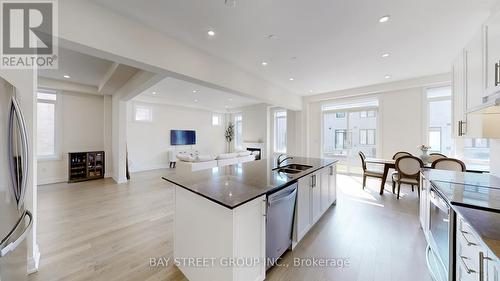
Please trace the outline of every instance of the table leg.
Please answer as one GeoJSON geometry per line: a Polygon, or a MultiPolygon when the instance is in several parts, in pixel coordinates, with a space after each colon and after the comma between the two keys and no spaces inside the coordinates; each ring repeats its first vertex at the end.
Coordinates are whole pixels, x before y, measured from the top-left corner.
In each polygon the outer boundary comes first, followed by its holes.
{"type": "Polygon", "coordinates": [[[386,179],[388,174],[389,169],[390,169],[389,165],[384,165],[384,167],[383,178],[381,180],[380,195],[383,195],[385,183],[386,183],[386,179]]]}

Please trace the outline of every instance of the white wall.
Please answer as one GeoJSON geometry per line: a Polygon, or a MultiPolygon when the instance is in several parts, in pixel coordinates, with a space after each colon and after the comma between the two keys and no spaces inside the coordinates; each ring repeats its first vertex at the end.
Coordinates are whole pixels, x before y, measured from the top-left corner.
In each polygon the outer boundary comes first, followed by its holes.
{"type": "Polygon", "coordinates": [[[127,105],[129,113],[127,117],[127,143],[129,155],[130,170],[133,172],[138,171],[162,168],[168,167],[167,151],[172,150],[183,151],[191,149],[191,146],[170,146],[170,130],[176,129],[185,130],[196,130],[197,144],[192,148],[198,150],[200,154],[219,154],[224,152],[226,144],[224,136],[225,126],[212,126],[212,112],[204,110],[163,104],[152,104],[135,101],[129,101],[127,105]],[[134,121],[134,104],[146,105],[153,107],[153,122],[138,122],[134,121]]]}
{"type": "MultiPolygon", "coordinates": [[[[68,181],[68,153],[84,151],[104,150],[104,97],[100,96],[70,92],[64,91],[60,91],[58,96],[57,113],[56,130],[59,143],[59,158],[56,160],[38,160],[38,184],[45,184],[68,181]]],[[[109,157],[112,155],[105,155],[109,157]]]]}

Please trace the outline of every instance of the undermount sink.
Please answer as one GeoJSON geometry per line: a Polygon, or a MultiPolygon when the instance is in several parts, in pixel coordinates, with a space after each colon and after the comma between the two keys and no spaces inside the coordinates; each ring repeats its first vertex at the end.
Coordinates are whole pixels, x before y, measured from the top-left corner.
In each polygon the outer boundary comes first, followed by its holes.
{"type": "Polygon", "coordinates": [[[277,168],[279,169],[275,169],[278,173],[282,172],[283,173],[292,174],[296,174],[302,172],[299,170],[297,170],[285,168],[277,168]]]}
{"type": "Polygon", "coordinates": [[[304,171],[309,169],[313,167],[312,166],[297,164],[291,164],[281,167],[284,168],[291,169],[295,170],[304,171]]]}
{"type": "Polygon", "coordinates": [[[309,169],[313,167],[312,166],[297,164],[291,164],[284,166],[273,169],[278,172],[290,174],[296,174],[309,169]]]}

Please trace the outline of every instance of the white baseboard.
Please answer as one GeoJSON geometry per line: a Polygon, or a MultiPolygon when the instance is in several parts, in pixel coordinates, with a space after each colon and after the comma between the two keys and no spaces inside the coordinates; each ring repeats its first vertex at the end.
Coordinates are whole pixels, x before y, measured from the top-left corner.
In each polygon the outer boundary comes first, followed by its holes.
{"type": "Polygon", "coordinates": [[[38,271],[40,258],[41,255],[39,249],[38,244],[35,244],[33,256],[28,258],[27,269],[28,274],[30,274],[34,273],[38,271]]]}
{"type": "Polygon", "coordinates": [[[67,178],[66,177],[64,178],[60,177],[62,178],[56,178],[38,179],[37,181],[37,185],[44,185],[60,183],[67,182],[67,178]]]}
{"type": "Polygon", "coordinates": [[[170,168],[168,164],[158,164],[160,165],[155,165],[144,167],[136,167],[138,168],[131,167],[130,170],[131,173],[141,172],[153,170],[164,169],[170,168]]]}

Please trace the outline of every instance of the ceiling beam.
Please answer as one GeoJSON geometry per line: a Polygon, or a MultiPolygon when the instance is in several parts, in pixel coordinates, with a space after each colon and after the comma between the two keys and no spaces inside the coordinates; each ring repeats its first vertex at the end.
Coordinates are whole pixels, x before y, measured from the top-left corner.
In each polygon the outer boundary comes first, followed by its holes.
{"type": "Polygon", "coordinates": [[[103,95],[98,92],[97,87],[73,82],[64,81],[48,78],[38,76],[38,88],[44,88],[48,89],[66,91],[71,92],[88,94],[97,95],[103,95]]]}
{"type": "Polygon", "coordinates": [[[110,80],[113,75],[117,69],[119,65],[118,63],[114,62],[113,62],[107,71],[103,78],[98,87],[98,92],[101,93],[103,89],[110,80]]]}

